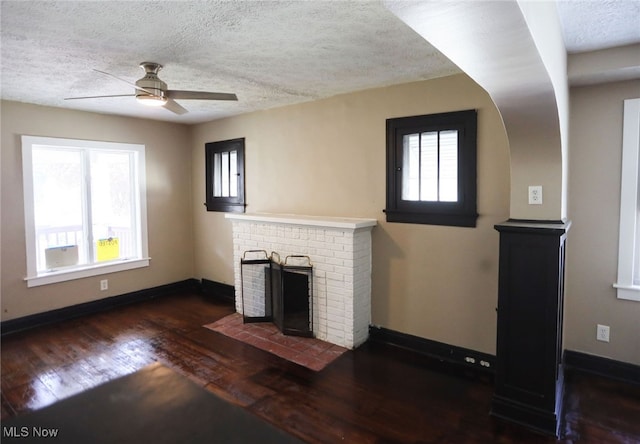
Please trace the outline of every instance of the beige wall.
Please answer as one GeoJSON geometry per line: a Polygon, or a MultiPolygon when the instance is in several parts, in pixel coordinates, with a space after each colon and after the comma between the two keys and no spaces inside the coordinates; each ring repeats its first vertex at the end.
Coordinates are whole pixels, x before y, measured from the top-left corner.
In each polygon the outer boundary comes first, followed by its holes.
{"type": "Polygon", "coordinates": [[[187,126],[44,107],[3,101],[1,111],[1,168],[2,266],[1,293],[2,320],[5,320],[179,281],[193,277],[193,238],[192,233],[190,132],[187,126]],[[99,280],[106,276],[99,276],[32,288],[25,286],[26,266],[20,134],[146,144],[148,228],[150,267],[107,275],[109,282],[109,291],[99,291],[99,280]]]}
{"type": "Polygon", "coordinates": [[[623,99],[640,97],[640,80],[585,87],[579,87],[571,89],[569,215],[573,224],[568,236],[565,317],[565,348],[636,364],[640,364],[640,303],[617,299],[615,290],[612,286],[616,279],[618,246],[623,99]],[[596,323],[611,326],[610,343],[596,341],[596,323]]]}
{"type": "MultiPolygon", "coordinates": [[[[1,211],[2,267],[1,280],[3,320],[195,277],[233,284],[231,227],[223,214],[204,211],[204,142],[242,137],[247,139],[247,210],[377,218],[380,225],[373,230],[373,323],[398,331],[494,354],[496,315],[498,236],[491,226],[509,217],[509,151],[500,116],[488,96],[473,82],[463,75],[366,91],[315,102],[244,115],[192,127],[63,110],[9,102],[2,102],[1,211]],[[25,257],[19,134],[145,143],[147,156],[150,255],[152,267],[112,275],[109,292],[98,291],[98,277],[27,289],[23,280],[26,270],[25,257]],[[479,109],[478,208],[481,215],[476,229],[386,223],[382,212],[385,202],[385,118],[467,109],[479,109]]],[[[612,287],[616,275],[621,151],[622,99],[640,96],[640,82],[634,81],[571,89],[569,218],[574,222],[568,239],[565,320],[565,348],[640,364],[640,303],[618,300],[612,287]],[[611,343],[595,342],[595,324],[611,325],[611,343]]]]}
{"type": "Polygon", "coordinates": [[[439,79],[343,95],[324,100],[240,116],[195,126],[193,136],[193,179],[196,276],[233,285],[231,223],[220,213],[207,212],[204,207],[204,146],[206,142],[246,137],[246,184],[247,212],[271,212],[376,218],[380,223],[373,231],[373,270],[372,323],[394,330],[489,353],[495,353],[496,313],[498,262],[498,235],[492,225],[509,217],[509,156],[507,139],[500,116],[489,96],[464,74],[439,79]],[[382,211],[385,205],[385,119],[390,118],[461,110],[478,108],[478,210],[481,215],[476,229],[404,224],[387,224],[382,211]]]}
{"type": "Polygon", "coordinates": [[[558,220],[566,217],[566,163],[568,115],[568,89],[566,77],[566,53],[555,3],[522,1],[500,2],[423,2],[389,2],[388,9],[437,49],[488,92],[500,111],[509,140],[511,163],[510,217],[515,219],[558,220]],[[531,184],[543,186],[542,205],[528,205],[528,188],[531,184]]]}

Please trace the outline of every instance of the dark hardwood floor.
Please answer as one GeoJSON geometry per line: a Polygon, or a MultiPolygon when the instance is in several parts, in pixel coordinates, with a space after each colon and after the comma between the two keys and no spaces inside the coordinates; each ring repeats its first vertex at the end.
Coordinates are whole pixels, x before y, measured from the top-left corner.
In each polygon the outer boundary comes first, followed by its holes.
{"type": "MultiPolygon", "coordinates": [[[[6,419],[47,405],[158,361],[174,369],[220,397],[246,409],[307,442],[319,443],[552,443],[556,440],[498,420],[488,415],[493,388],[491,381],[450,367],[442,363],[389,346],[367,343],[356,350],[347,352],[321,372],[315,372],[202,327],[233,312],[231,304],[205,299],[196,293],[169,296],[3,337],[1,353],[2,418],[6,419]]],[[[564,431],[563,443],[640,443],[640,388],[572,371],[567,375],[564,431]]]]}

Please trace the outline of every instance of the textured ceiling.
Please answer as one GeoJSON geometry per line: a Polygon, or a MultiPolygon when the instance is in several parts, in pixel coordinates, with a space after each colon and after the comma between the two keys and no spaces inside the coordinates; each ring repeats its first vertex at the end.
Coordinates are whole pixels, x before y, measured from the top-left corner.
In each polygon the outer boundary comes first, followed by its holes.
{"type": "Polygon", "coordinates": [[[558,3],[558,9],[562,24],[566,50],[570,54],[628,45],[640,42],[640,0],[565,0],[558,3]]]}
{"type": "MultiPolygon", "coordinates": [[[[238,114],[321,98],[358,90],[450,75],[461,71],[377,1],[76,1],[1,1],[2,99],[106,113],[188,123],[198,123],[238,114]],[[159,76],[171,89],[234,92],[239,102],[179,101],[190,113],[180,116],[163,109],[145,107],[129,97],[64,101],[65,97],[134,93],[126,84],[91,70],[96,68],[133,82],[144,75],[138,64],[145,60],[165,65],[159,76]]],[[[639,42],[638,1],[592,2],[566,1],[560,7],[568,49],[575,52],[639,42]]]]}
{"type": "Polygon", "coordinates": [[[61,2],[2,1],[2,95],[3,99],[192,123],[379,86],[448,75],[460,71],[377,2],[194,1],[182,2],[61,2]],[[150,109],[138,104],[130,97],[64,102],[64,97],[134,92],[125,84],[91,70],[98,69],[132,81],[142,77],[143,72],[137,65],[144,60],[164,64],[160,77],[172,89],[235,92],[239,102],[180,101],[190,112],[180,117],[162,109],[150,109]]]}

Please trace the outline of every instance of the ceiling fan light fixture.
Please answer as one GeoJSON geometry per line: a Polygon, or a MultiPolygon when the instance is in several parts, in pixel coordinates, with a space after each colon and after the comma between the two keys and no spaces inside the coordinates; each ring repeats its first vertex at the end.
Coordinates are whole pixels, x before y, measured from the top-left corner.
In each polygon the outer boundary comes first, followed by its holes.
{"type": "Polygon", "coordinates": [[[189,112],[185,108],[175,101],[176,99],[185,100],[218,100],[237,101],[238,99],[236,95],[232,93],[225,93],[201,91],[173,90],[169,90],[166,83],[157,77],[157,73],[162,69],[162,65],[152,62],[141,62],[140,67],[145,71],[145,75],[134,83],[109,73],[95,69],[95,71],[113,78],[134,87],[136,92],[132,94],[104,95],[100,96],[73,97],[67,98],[64,100],[81,99],[89,99],[111,97],[135,96],[137,101],[141,104],[152,107],[164,107],[164,109],[179,115],[189,112]]]}
{"type": "Polygon", "coordinates": [[[136,95],[136,100],[140,103],[146,106],[161,106],[165,105],[167,101],[167,97],[149,95],[143,94],[136,95]]]}

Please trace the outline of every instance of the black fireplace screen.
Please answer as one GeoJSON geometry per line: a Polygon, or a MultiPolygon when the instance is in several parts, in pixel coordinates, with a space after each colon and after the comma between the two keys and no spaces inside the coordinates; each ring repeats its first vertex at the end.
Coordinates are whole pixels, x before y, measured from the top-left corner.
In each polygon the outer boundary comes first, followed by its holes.
{"type": "Polygon", "coordinates": [[[264,250],[251,250],[244,253],[241,263],[243,318],[244,322],[274,322],[283,334],[309,337],[313,337],[313,315],[312,311],[313,303],[313,269],[309,256],[291,255],[286,257],[284,262],[280,261],[280,256],[273,251],[270,258],[264,250]]]}
{"type": "Polygon", "coordinates": [[[265,276],[269,277],[271,274],[270,270],[272,266],[273,262],[265,250],[250,250],[244,252],[241,262],[242,299],[243,315],[243,322],[265,322],[273,320],[272,303],[271,291],[265,283],[265,276]]]}

